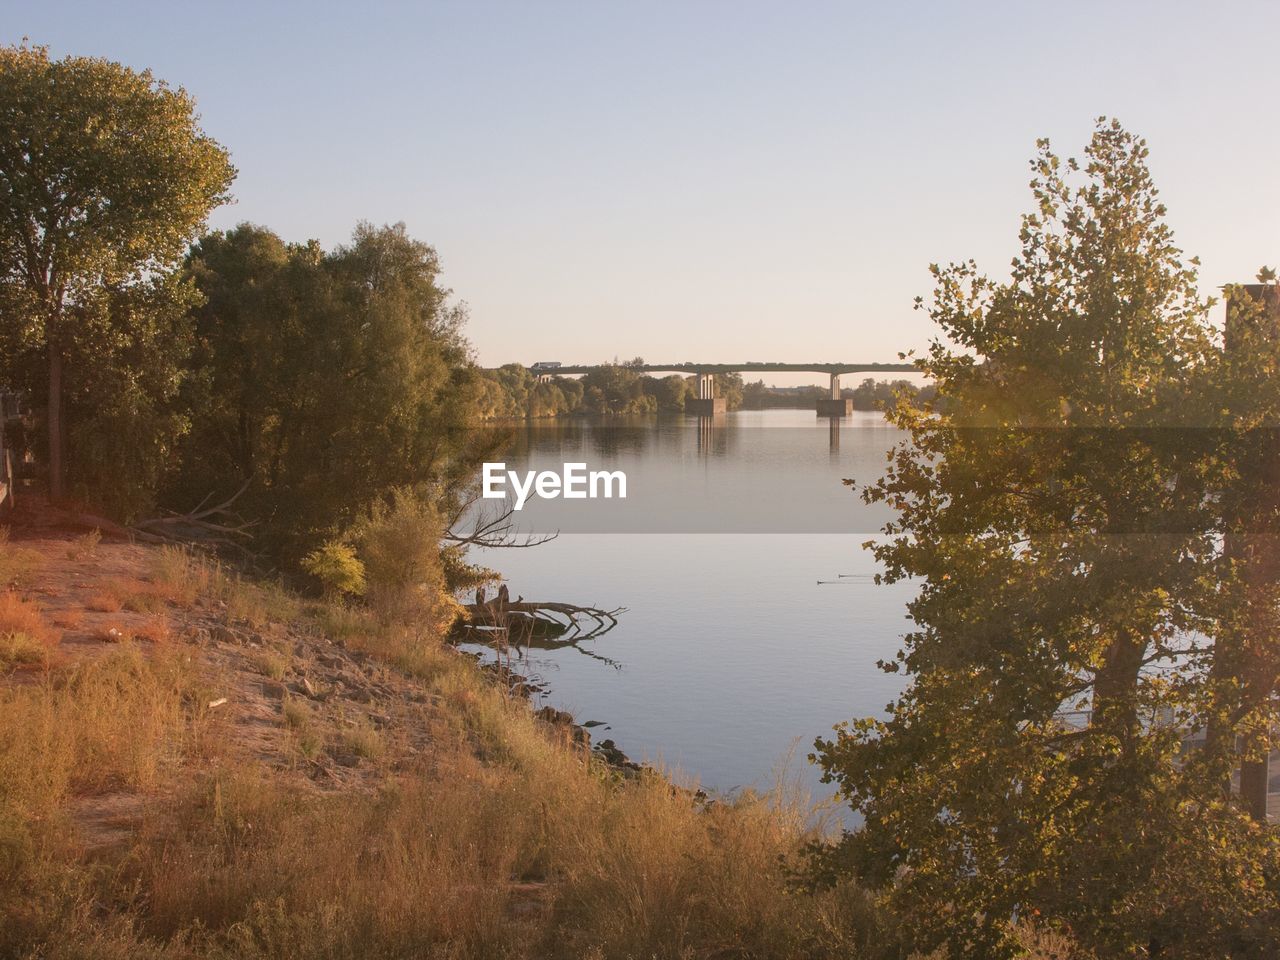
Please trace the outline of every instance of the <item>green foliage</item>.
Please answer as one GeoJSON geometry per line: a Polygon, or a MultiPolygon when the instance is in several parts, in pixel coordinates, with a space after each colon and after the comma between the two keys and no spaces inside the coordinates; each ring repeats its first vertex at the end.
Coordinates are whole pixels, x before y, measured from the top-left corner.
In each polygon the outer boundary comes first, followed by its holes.
{"type": "Polygon", "coordinates": [[[459,496],[494,438],[470,430],[478,389],[461,333],[462,311],[447,304],[448,291],[436,284],[440,266],[433,248],[410,238],[402,225],[378,228],[362,223],[349,245],[325,254],[317,244],[287,245],[268,230],[248,225],[203,237],[189,256],[187,272],[207,301],[195,312],[197,377],[188,385],[187,400],[196,416],[182,453],[183,472],[168,495],[177,502],[195,502],[211,492],[221,497],[250,484],[237,509],[262,521],[255,545],[291,563],[364,517],[393,487],[431,484],[444,503],[459,496]]]}
{"type": "MultiPolygon", "coordinates": [[[[683,413],[687,397],[696,396],[695,378],[674,374],[661,378],[645,375],[636,368],[644,363],[638,359],[625,363],[602,364],[579,379],[556,376],[540,382],[536,373],[519,364],[509,364],[495,371],[480,371],[479,397],[476,410],[477,418],[483,420],[551,418],[568,414],[617,415],[642,415],[658,413],[683,413]]],[[[725,398],[729,410],[743,405],[744,387],[740,373],[716,374],[717,395],[725,398]]]]}
{"type": "MultiPolygon", "coordinates": [[[[864,378],[856,388],[842,388],[842,396],[851,399],[854,410],[885,411],[895,405],[900,397],[905,397],[914,403],[932,403],[936,398],[936,388],[931,384],[921,387],[905,379],[888,381],[864,378]]],[[[829,387],[817,385],[791,388],[769,387],[762,380],[744,384],[742,405],[749,409],[780,408],[812,408],[816,402],[829,397],[829,387]]]]}
{"type": "MultiPolygon", "coordinates": [[[[49,397],[46,413],[51,493],[62,495],[64,417],[78,441],[95,430],[85,423],[84,409],[101,411],[104,429],[132,431],[120,444],[126,462],[79,464],[77,473],[92,495],[118,496],[125,512],[145,499],[155,473],[137,476],[127,471],[169,446],[181,426],[166,407],[174,392],[173,375],[187,348],[178,321],[186,294],[165,279],[214,207],[225,200],[234,173],[225,150],[198,129],[193,99],[150,75],[106,60],[80,57],[51,60],[45,47],[0,48],[0,309],[9,318],[0,337],[0,376],[49,397]],[[81,371],[87,355],[103,370],[81,371]],[[104,491],[102,473],[113,471],[114,482],[104,491]],[[148,360],[160,357],[158,369],[145,370],[148,360]]],[[[104,458],[118,451],[94,451],[104,458]]]]}
{"type": "Polygon", "coordinates": [[[427,635],[440,637],[460,612],[448,582],[440,545],[446,527],[436,499],[429,491],[415,491],[402,487],[392,490],[387,499],[374,503],[368,515],[356,524],[351,532],[368,579],[367,597],[371,606],[385,620],[417,625],[427,635]]]}
{"type": "Polygon", "coordinates": [[[364,566],[351,546],[337,541],[330,541],[307,555],[302,562],[303,569],[321,582],[326,592],[331,595],[363,595],[366,588],[366,578],[364,566]]]}
{"type": "Polygon", "coordinates": [[[1222,558],[1220,497],[1233,469],[1217,431],[1179,427],[1216,423],[1223,368],[1192,265],[1182,262],[1147,171],[1145,144],[1113,123],[1100,123],[1082,163],[1060,161],[1043,142],[1033,166],[1036,209],[1023,218],[1021,251],[1007,283],[992,282],[970,262],[934,269],[936,289],[928,311],[948,342],[937,341],[921,364],[948,404],[897,404],[891,419],[911,435],[863,497],[898,513],[873,548],[890,583],[912,578],[921,587],[909,610],[915,627],[888,668],[912,679],[885,719],[856,720],[818,744],[817,760],[866,822],[818,860],[837,874],[852,870],[879,888],[926,949],[945,943],[957,957],[998,957],[1018,953],[1015,920],[1033,915],[1068,929],[1102,956],[1140,955],[1157,943],[1163,957],[1270,956],[1275,952],[1277,849],[1272,831],[1250,820],[1230,796],[1220,763],[1184,753],[1183,736],[1210,723],[1213,649],[1204,639],[1226,636],[1241,612],[1234,568],[1222,558]],[[1092,715],[1072,724],[1065,712],[1084,708],[1092,715]]]}

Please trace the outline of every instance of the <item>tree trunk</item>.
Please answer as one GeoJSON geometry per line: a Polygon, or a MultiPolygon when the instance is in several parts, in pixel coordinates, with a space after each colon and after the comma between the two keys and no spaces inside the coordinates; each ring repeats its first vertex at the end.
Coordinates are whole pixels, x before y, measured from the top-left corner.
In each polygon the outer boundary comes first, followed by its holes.
{"type": "Polygon", "coordinates": [[[1137,707],[1138,682],[1147,645],[1126,632],[1116,637],[1111,644],[1104,664],[1095,677],[1093,696],[1092,725],[1110,730],[1127,743],[1141,733],[1137,707]]]}
{"type": "Polygon", "coordinates": [[[48,438],[48,473],[49,495],[52,500],[60,500],[64,493],[62,390],[63,358],[60,345],[55,336],[50,335],[48,347],[49,375],[46,423],[48,438]]]}

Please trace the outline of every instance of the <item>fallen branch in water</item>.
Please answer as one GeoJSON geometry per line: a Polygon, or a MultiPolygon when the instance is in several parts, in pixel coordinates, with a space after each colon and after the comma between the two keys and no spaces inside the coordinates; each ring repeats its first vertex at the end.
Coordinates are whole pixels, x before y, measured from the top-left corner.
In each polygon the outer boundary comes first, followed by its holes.
{"type": "Polygon", "coordinates": [[[616,665],[614,661],[578,646],[582,641],[597,638],[615,627],[625,608],[608,609],[553,601],[525,601],[522,596],[511,601],[504,584],[493,599],[488,599],[483,588],[477,590],[475,603],[462,605],[467,615],[466,620],[459,623],[458,633],[463,637],[493,646],[500,651],[509,649],[511,645],[524,648],[526,655],[529,648],[548,649],[572,647],[585,655],[616,665]]]}

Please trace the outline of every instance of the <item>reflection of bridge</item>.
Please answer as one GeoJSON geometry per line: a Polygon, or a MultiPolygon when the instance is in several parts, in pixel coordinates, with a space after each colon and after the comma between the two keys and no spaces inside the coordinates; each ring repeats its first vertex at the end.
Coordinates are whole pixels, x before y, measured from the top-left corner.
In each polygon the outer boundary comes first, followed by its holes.
{"type": "MultiPolygon", "coordinates": [[[[715,375],[729,373],[759,373],[802,372],[825,373],[830,377],[830,395],[817,401],[818,415],[839,416],[848,414],[852,408],[852,400],[841,397],[840,378],[842,374],[865,373],[894,373],[917,372],[918,368],[913,363],[771,363],[765,362],[725,363],[684,363],[671,364],[623,364],[627,369],[644,373],[679,373],[696,375],[698,379],[698,397],[686,400],[686,411],[698,415],[712,415],[725,412],[725,399],[716,396],[715,375]]],[[[544,363],[531,368],[544,380],[556,375],[579,375],[602,369],[603,365],[563,365],[552,367],[544,363]]]]}

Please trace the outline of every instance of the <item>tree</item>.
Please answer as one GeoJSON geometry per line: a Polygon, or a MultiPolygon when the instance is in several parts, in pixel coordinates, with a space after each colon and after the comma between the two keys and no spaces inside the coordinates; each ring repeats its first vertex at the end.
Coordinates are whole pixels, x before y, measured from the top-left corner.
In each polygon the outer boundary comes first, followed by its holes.
{"type": "Polygon", "coordinates": [[[266,229],[247,225],[205,236],[192,250],[186,269],[206,302],[194,312],[198,376],[189,384],[188,403],[196,415],[182,454],[183,472],[168,496],[175,502],[190,503],[210,494],[221,498],[248,484],[238,507],[259,521],[256,545],[290,564],[348,529],[397,489],[431,486],[442,514],[474,478],[474,465],[500,437],[471,429],[480,387],[461,329],[463,310],[448,303],[449,291],[438,284],[439,261],[432,247],[410,238],[402,224],[381,228],[360,224],[350,244],[325,254],[316,243],[289,245],[266,229]]]}
{"type": "Polygon", "coordinates": [[[911,435],[863,497],[895,507],[897,517],[873,547],[889,583],[915,577],[921,590],[909,608],[915,627],[887,669],[912,677],[885,719],[860,719],[818,744],[817,758],[866,823],[819,859],[828,869],[854,871],[881,888],[927,947],[947,943],[956,956],[1012,955],[1015,919],[1036,916],[1066,927],[1105,956],[1154,952],[1164,956],[1270,955],[1277,946],[1264,918],[1277,916],[1275,840],[1223,793],[1220,775],[1182,751],[1185,734],[1204,727],[1215,636],[1228,632],[1240,613],[1237,573],[1222,557],[1220,500],[1234,470],[1216,427],[1221,353],[1195,285],[1195,262],[1182,261],[1147,169],[1145,144],[1112,122],[1102,121],[1081,164],[1060,161],[1043,141],[1033,165],[1035,208],[1024,220],[1009,282],[992,282],[970,262],[932,269],[937,283],[929,313],[953,345],[936,341],[921,364],[948,403],[896,406],[891,418],[911,435]]]}
{"type": "Polygon", "coordinates": [[[28,384],[42,380],[48,399],[45,413],[50,494],[57,499],[64,493],[65,371],[85,339],[84,317],[102,312],[110,290],[145,282],[174,268],[213,207],[225,201],[234,172],[225,150],[199,129],[193,100],[182,88],[174,89],[152,76],[103,59],[74,57],[51,61],[47,48],[20,46],[0,49],[0,295],[6,315],[17,319],[19,346],[7,349],[10,366],[16,356],[29,361],[33,351],[42,356],[42,376],[31,369],[7,371],[28,384]]]}

